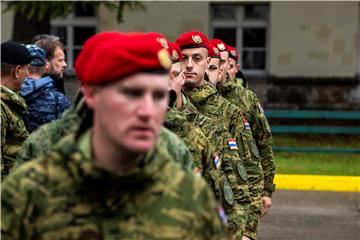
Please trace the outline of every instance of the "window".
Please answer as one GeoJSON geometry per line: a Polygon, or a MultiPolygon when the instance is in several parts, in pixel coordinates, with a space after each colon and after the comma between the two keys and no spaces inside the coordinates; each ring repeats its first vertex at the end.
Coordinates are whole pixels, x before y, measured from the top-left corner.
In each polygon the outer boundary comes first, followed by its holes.
{"type": "Polygon", "coordinates": [[[55,20],[51,21],[51,34],[55,35],[60,37],[61,42],[65,45],[65,52],[68,65],[68,71],[73,72],[74,63],[83,46],[84,43],[88,38],[96,33],[96,28],[97,22],[94,9],[85,9],[79,5],[75,8],[74,12],[63,18],[59,18],[55,20]]]}
{"type": "Polygon", "coordinates": [[[267,39],[268,19],[269,9],[268,4],[211,4],[211,34],[213,38],[220,38],[228,44],[236,47],[239,53],[239,62],[244,73],[251,75],[260,74],[265,74],[267,53],[267,39]]]}

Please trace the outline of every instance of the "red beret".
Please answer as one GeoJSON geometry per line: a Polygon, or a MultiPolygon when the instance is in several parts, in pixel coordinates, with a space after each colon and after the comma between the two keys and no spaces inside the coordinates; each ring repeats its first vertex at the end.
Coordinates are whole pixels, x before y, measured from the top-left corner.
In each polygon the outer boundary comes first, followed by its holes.
{"type": "Polygon", "coordinates": [[[212,58],[219,58],[219,59],[221,58],[220,54],[220,50],[213,44],[210,41],[209,46],[209,57],[212,58]]]}
{"type": "Polygon", "coordinates": [[[189,48],[198,48],[203,47],[208,49],[209,40],[207,38],[204,34],[198,31],[191,31],[193,32],[188,32],[184,33],[177,38],[176,43],[179,47],[181,50],[189,48]]]}
{"type": "Polygon", "coordinates": [[[238,61],[238,53],[236,49],[236,48],[233,47],[228,45],[229,55],[229,57],[233,58],[234,60],[238,61]]]}
{"type": "Polygon", "coordinates": [[[217,47],[221,52],[226,51],[228,51],[227,44],[221,40],[219,39],[212,39],[210,42],[216,46],[217,46],[217,47]]]}
{"type": "Polygon", "coordinates": [[[167,51],[157,39],[160,34],[150,33],[131,33],[109,32],[104,32],[95,35],[87,40],[75,63],[75,69],[81,84],[102,84],[116,80],[138,72],[161,69],[168,70],[171,66],[171,60],[167,51]]]}
{"type": "Polygon", "coordinates": [[[180,49],[176,43],[169,43],[169,52],[173,62],[174,63],[180,62],[182,59],[182,53],[180,49]]]}

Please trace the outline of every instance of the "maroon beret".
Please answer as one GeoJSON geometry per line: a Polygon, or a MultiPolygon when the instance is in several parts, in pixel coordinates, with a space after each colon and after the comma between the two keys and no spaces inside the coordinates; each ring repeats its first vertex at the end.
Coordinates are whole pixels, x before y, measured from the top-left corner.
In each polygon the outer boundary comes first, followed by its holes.
{"type": "Polygon", "coordinates": [[[198,31],[190,31],[192,32],[188,32],[184,33],[177,38],[176,43],[178,45],[181,50],[189,48],[198,48],[203,47],[208,49],[209,40],[207,38],[204,34],[198,31]]]}
{"type": "Polygon", "coordinates": [[[221,52],[226,51],[230,52],[229,51],[226,43],[219,39],[213,39],[209,41],[216,46],[217,46],[217,47],[221,52]]]}
{"type": "Polygon", "coordinates": [[[134,73],[153,70],[168,70],[171,66],[171,60],[168,52],[158,40],[160,34],[154,33],[131,33],[109,32],[104,32],[95,35],[87,40],[75,63],[75,69],[81,84],[102,84],[123,78],[134,73]]]}
{"type": "Polygon", "coordinates": [[[221,58],[220,54],[220,50],[213,44],[210,41],[209,43],[209,57],[212,58],[219,58],[219,59],[221,58]]]}
{"type": "Polygon", "coordinates": [[[169,52],[173,62],[174,63],[180,62],[182,59],[182,53],[180,49],[176,43],[169,43],[169,52]]]}
{"type": "Polygon", "coordinates": [[[228,44],[227,48],[228,46],[229,53],[229,57],[233,58],[235,61],[238,61],[238,53],[235,47],[229,46],[228,44]]]}

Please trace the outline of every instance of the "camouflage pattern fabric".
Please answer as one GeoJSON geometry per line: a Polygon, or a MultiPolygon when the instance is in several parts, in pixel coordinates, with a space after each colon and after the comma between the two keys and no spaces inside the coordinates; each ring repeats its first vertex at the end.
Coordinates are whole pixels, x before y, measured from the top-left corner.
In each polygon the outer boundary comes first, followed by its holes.
{"type": "Polygon", "coordinates": [[[262,204],[253,205],[258,202],[258,192],[261,191],[261,197],[263,193],[264,177],[259,152],[255,141],[252,135],[251,129],[248,125],[247,120],[243,116],[239,109],[233,104],[221,96],[219,94],[216,89],[206,82],[203,86],[190,91],[185,89],[185,93],[189,99],[195,106],[199,112],[210,118],[218,123],[223,123],[235,140],[237,144],[237,148],[240,158],[243,160],[248,177],[249,187],[251,198],[250,208],[248,214],[248,220],[244,235],[256,239],[256,232],[257,224],[260,220],[262,204]]]}
{"type": "Polygon", "coordinates": [[[111,172],[95,166],[91,157],[90,131],[86,131],[77,138],[72,134],[63,138],[52,152],[36,159],[23,164],[13,171],[3,183],[1,198],[2,205],[1,224],[2,240],[13,239],[112,239],[223,239],[223,227],[216,210],[216,203],[213,194],[203,179],[196,176],[190,171],[182,171],[179,166],[172,161],[166,150],[158,143],[147,155],[142,166],[126,172],[111,172]]]}
{"type": "Polygon", "coordinates": [[[3,86],[0,86],[1,92],[0,91],[1,101],[1,156],[0,154],[1,162],[1,179],[3,179],[7,176],[15,161],[15,158],[23,142],[29,135],[24,119],[27,113],[27,107],[24,99],[19,95],[13,91],[3,86]]]}
{"type": "Polygon", "coordinates": [[[60,118],[62,113],[71,106],[70,100],[63,94],[56,90],[53,84],[53,80],[48,76],[43,78],[39,79],[26,78],[21,88],[20,95],[25,99],[28,106],[29,113],[27,117],[28,125],[30,134],[34,130],[40,126],[46,123],[54,120],[60,118]]]}
{"type": "Polygon", "coordinates": [[[264,173],[264,195],[270,197],[275,190],[275,184],[273,183],[275,172],[275,165],[273,157],[273,149],[272,151],[273,142],[271,130],[261,105],[259,99],[255,93],[249,89],[238,85],[228,80],[223,86],[219,86],[222,96],[239,107],[248,120],[255,140],[259,149],[260,154],[261,158],[261,162],[264,173]]]}
{"type": "Polygon", "coordinates": [[[174,107],[168,108],[168,109],[164,123],[164,126],[169,129],[173,132],[180,138],[181,138],[189,149],[194,163],[194,169],[195,173],[199,175],[203,175],[203,173],[207,172],[210,167],[212,163],[212,158],[214,151],[207,138],[200,128],[191,123],[187,121],[186,117],[178,110],[174,107]]]}
{"type": "MultiPolygon", "coordinates": [[[[37,157],[49,152],[53,147],[61,138],[69,133],[72,133],[78,131],[78,129],[83,127],[87,128],[91,123],[91,115],[90,111],[85,104],[82,96],[79,92],[71,108],[64,113],[63,117],[42,126],[34,131],[23,144],[17,156],[15,165],[17,166],[29,160],[37,157]],[[88,122],[85,125],[84,122],[88,122]]],[[[193,162],[189,150],[183,142],[174,134],[164,128],[162,128],[160,135],[159,140],[175,161],[181,164],[183,169],[193,169],[193,162]]]]}
{"type": "Polygon", "coordinates": [[[228,230],[231,236],[231,239],[241,239],[243,235],[247,221],[247,214],[250,201],[249,188],[247,180],[247,174],[244,167],[244,164],[240,158],[236,149],[231,149],[229,145],[228,140],[232,138],[230,134],[223,124],[219,121],[214,121],[197,111],[194,105],[187,99],[185,95],[182,95],[184,105],[181,110],[186,116],[188,120],[200,128],[208,138],[211,144],[215,149],[215,153],[213,156],[213,165],[208,172],[204,173],[206,179],[211,179],[211,185],[214,190],[217,197],[222,203],[228,216],[228,230]],[[225,184],[229,184],[230,189],[224,188],[225,184]]]}

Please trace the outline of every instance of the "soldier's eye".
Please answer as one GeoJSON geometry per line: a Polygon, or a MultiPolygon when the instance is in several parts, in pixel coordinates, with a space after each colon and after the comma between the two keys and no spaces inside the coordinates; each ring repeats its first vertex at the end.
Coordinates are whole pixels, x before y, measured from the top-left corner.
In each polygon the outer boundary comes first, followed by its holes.
{"type": "Polygon", "coordinates": [[[156,91],[155,93],[154,91],[153,98],[157,101],[159,101],[165,99],[167,95],[167,92],[165,91],[156,91]]]}
{"type": "Polygon", "coordinates": [[[142,96],[143,95],[143,91],[139,89],[122,89],[121,92],[125,95],[130,98],[137,98],[142,96]]]}

